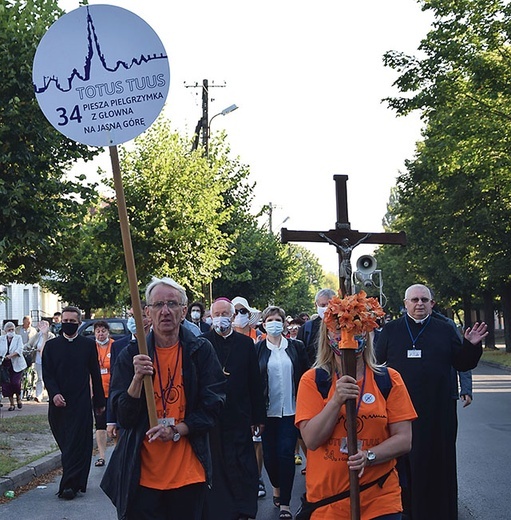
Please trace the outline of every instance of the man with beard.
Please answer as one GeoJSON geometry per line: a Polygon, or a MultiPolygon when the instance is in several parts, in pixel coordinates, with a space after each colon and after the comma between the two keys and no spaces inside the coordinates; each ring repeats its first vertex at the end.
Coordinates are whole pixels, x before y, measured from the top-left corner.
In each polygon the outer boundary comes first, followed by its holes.
{"type": "Polygon", "coordinates": [[[58,497],[72,501],[79,491],[85,492],[90,468],[93,446],[93,421],[91,397],[91,382],[95,414],[105,413],[105,400],[95,342],[78,334],[78,330],[81,320],[81,312],[77,307],[69,306],[63,309],[62,318],[61,335],[47,342],[43,352],[42,364],[43,378],[49,397],[49,408],[48,415],[50,427],[62,454],[62,466],[63,472],[59,487],[58,497]]]}
{"type": "Polygon", "coordinates": [[[230,520],[255,518],[257,513],[258,486],[259,474],[252,437],[256,431],[264,431],[265,409],[262,384],[254,344],[251,338],[232,329],[232,323],[235,312],[234,304],[225,298],[219,298],[212,305],[213,330],[203,335],[213,344],[226,379],[226,403],[218,424],[211,433],[211,446],[214,472],[213,485],[207,496],[204,520],[215,520],[219,518],[230,520]]]}

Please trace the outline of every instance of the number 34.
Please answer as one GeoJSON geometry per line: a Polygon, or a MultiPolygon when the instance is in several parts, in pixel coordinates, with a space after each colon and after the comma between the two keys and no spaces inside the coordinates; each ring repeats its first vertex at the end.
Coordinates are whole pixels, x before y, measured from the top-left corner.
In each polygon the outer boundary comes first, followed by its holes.
{"type": "Polygon", "coordinates": [[[67,110],[63,107],[59,107],[55,110],[59,113],[60,122],[58,122],[58,126],[63,126],[67,125],[71,121],[75,121],[81,124],[82,117],[80,113],[79,106],[75,105],[69,117],[67,115],[67,110]]]}

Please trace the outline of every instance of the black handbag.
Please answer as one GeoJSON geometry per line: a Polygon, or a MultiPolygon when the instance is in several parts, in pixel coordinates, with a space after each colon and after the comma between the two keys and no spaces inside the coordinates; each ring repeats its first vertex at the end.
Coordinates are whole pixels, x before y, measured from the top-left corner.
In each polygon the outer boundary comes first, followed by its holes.
{"type": "MultiPolygon", "coordinates": [[[[313,512],[318,508],[349,497],[351,492],[347,490],[340,493],[315,502],[308,502],[305,494],[302,495],[301,500],[301,505],[298,510],[294,520],[309,520],[313,512]]],[[[375,480],[360,486],[360,492],[376,484],[377,484],[382,488],[385,482],[392,471],[391,470],[376,480],[375,480]]]]}
{"type": "Polygon", "coordinates": [[[0,384],[10,383],[10,375],[8,367],[2,364],[0,366],[0,384]]]}

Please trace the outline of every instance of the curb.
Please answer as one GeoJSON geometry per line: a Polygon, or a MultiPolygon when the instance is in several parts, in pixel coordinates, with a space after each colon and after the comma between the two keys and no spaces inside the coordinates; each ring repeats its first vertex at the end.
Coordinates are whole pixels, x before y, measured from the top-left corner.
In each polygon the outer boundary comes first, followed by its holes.
{"type": "Polygon", "coordinates": [[[492,363],[494,362],[480,360],[479,364],[494,368],[500,369],[507,372],[511,373],[511,367],[506,366],[496,363],[492,363]]]}
{"type": "Polygon", "coordinates": [[[24,486],[30,483],[35,477],[39,477],[51,471],[61,467],[61,455],[60,451],[56,451],[45,456],[4,476],[0,476],[0,494],[4,495],[5,491],[14,490],[20,486],[24,486]]]}

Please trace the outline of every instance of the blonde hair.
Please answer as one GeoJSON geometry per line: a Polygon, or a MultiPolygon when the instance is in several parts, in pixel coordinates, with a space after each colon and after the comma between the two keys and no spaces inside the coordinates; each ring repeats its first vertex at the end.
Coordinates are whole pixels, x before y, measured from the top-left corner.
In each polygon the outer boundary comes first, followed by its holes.
{"type": "MultiPolygon", "coordinates": [[[[331,378],[337,368],[336,359],[336,355],[330,346],[330,341],[328,335],[328,330],[323,320],[320,327],[320,333],[318,339],[318,346],[316,359],[313,365],[313,368],[321,368],[328,372],[331,378]]],[[[363,357],[366,364],[373,372],[379,373],[381,365],[377,364],[373,346],[372,333],[367,333],[366,346],[363,352],[363,357]]]]}

